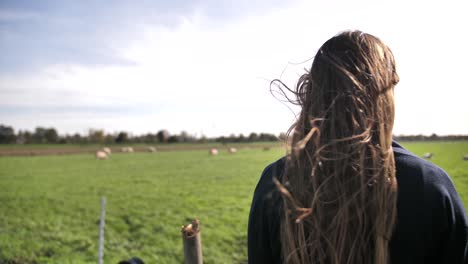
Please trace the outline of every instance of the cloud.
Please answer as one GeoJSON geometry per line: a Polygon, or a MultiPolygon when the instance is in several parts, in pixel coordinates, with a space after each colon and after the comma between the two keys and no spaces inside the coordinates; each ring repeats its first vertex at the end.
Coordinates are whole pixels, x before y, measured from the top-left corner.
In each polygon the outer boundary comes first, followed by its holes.
{"type": "Polygon", "coordinates": [[[37,13],[30,11],[21,11],[5,9],[1,9],[0,12],[0,22],[10,22],[30,20],[35,20],[40,17],[37,13]]]}
{"type": "Polygon", "coordinates": [[[53,125],[63,132],[81,131],[90,127],[100,127],[110,131],[125,130],[140,133],[166,128],[175,132],[182,130],[210,135],[269,131],[277,133],[287,130],[295,115],[270,95],[269,80],[280,78],[291,88],[304,68],[310,68],[311,59],[321,44],[334,34],[346,29],[358,28],[383,38],[395,53],[402,81],[397,88],[397,133],[468,133],[468,127],[459,124],[468,114],[462,107],[467,94],[460,87],[463,67],[453,58],[458,55],[459,61],[467,61],[457,50],[463,50],[464,43],[459,36],[463,25],[463,15],[458,11],[443,24],[432,19],[433,15],[448,9],[428,4],[425,11],[415,4],[404,5],[409,9],[402,9],[402,4],[383,6],[367,2],[358,3],[363,8],[355,9],[356,3],[341,2],[326,3],[296,2],[274,8],[263,2],[253,6],[242,0],[232,11],[227,1],[213,3],[209,1],[147,4],[139,6],[119,1],[109,12],[91,3],[89,15],[83,6],[78,5],[76,12],[85,18],[49,15],[60,13],[63,7],[57,7],[46,15],[48,21],[38,25],[38,32],[29,37],[26,23],[7,30],[12,35],[2,34],[2,38],[11,38],[5,53],[11,54],[10,61],[21,60],[29,66],[29,59],[38,63],[36,69],[10,72],[3,68],[0,73],[0,120],[16,127],[29,128],[39,125],[53,125]],[[419,21],[414,21],[414,11],[420,11],[419,21]],[[447,49],[446,39],[454,39],[450,45],[454,49],[447,49]],[[37,38],[37,43],[21,44],[37,38]],[[436,124],[431,117],[439,119],[436,124]],[[339,3],[339,10],[333,7],[339,3]]]}
{"type": "Polygon", "coordinates": [[[216,1],[208,0],[196,1],[188,0],[166,1],[128,1],[124,0],[114,1],[110,6],[108,2],[92,1],[53,1],[49,0],[38,2],[10,1],[6,0],[1,2],[0,21],[0,49],[3,55],[0,64],[0,70],[13,72],[20,71],[36,70],[48,64],[64,64],[69,63],[87,65],[133,65],[132,61],[121,58],[115,50],[125,48],[128,40],[138,40],[142,25],[156,25],[171,29],[179,27],[185,17],[189,17],[196,13],[213,20],[217,24],[221,24],[230,19],[234,20],[247,14],[265,12],[282,1],[273,1],[266,5],[266,0],[258,1],[253,4],[249,1],[216,1]]]}
{"type": "Polygon", "coordinates": [[[258,52],[259,46],[266,45],[269,37],[267,32],[261,39],[255,36],[256,28],[250,29],[248,23],[237,26],[232,25],[225,31],[206,28],[207,19],[196,14],[185,18],[176,29],[146,23],[140,30],[143,34],[133,41],[127,42],[128,48],[117,49],[119,56],[135,62],[134,66],[108,65],[91,66],[76,64],[60,64],[50,65],[32,74],[0,76],[0,104],[9,107],[8,111],[0,109],[0,113],[16,111],[24,113],[34,109],[42,114],[35,120],[48,119],[80,120],[91,111],[82,111],[86,109],[92,109],[96,119],[112,119],[116,122],[125,118],[121,114],[127,112],[139,117],[158,120],[159,128],[204,130],[207,135],[221,131],[226,133],[236,132],[267,131],[271,128],[262,129],[259,125],[274,101],[269,92],[268,82],[264,78],[272,78],[276,76],[262,66],[278,64],[268,62],[265,58],[278,59],[270,54],[274,48],[264,48],[264,53],[258,52]],[[109,117],[109,112],[119,113],[109,117]],[[260,104],[263,108],[253,111],[260,104]],[[259,41],[256,45],[248,44],[259,41]],[[238,41],[240,45],[232,45],[238,41]]]}

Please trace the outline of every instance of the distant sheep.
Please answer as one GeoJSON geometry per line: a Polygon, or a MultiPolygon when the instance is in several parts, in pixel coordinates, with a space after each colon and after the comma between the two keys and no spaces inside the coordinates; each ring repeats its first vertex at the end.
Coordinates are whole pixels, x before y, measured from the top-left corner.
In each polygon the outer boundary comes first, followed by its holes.
{"type": "Polygon", "coordinates": [[[229,153],[233,154],[237,152],[237,149],[233,147],[230,147],[228,150],[229,153]]]}
{"type": "Polygon", "coordinates": [[[468,161],[468,155],[464,155],[463,158],[463,160],[468,161]]]}
{"type": "Polygon", "coordinates": [[[157,151],[155,147],[150,146],[150,147],[147,148],[147,151],[151,153],[153,153],[157,151]]]}
{"type": "Polygon", "coordinates": [[[122,147],[121,151],[125,153],[133,153],[134,151],[135,150],[131,147],[122,147]]]}
{"type": "Polygon", "coordinates": [[[108,154],[105,152],[100,150],[96,152],[96,158],[99,160],[104,160],[108,158],[108,154]]]}
{"type": "Polygon", "coordinates": [[[108,155],[110,155],[112,153],[110,148],[106,147],[105,147],[101,149],[103,150],[102,151],[106,153],[108,155]]]}
{"type": "Polygon", "coordinates": [[[267,146],[262,149],[265,151],[269,151],[271,148],[268,146],[267,146]]]}
{"type": "Polygon", "coordinates": [[[218,155],[218,150],[215,148],[211,148],[209,152],[210,155],[215,156],[213,155],[218,155]]]}
{"type": "Polygon", "coordinates": [[[422,157],[426,159],[431,159],[432,158],[434,154],[432,153],[425,153],[422,157]]]}

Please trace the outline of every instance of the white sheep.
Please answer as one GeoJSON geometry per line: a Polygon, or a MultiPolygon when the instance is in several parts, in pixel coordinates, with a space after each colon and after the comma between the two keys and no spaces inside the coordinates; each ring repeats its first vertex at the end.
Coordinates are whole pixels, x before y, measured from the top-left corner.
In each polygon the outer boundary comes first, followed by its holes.
{"type": "Polygon", "coordinates": [[[100,150],[96,152],[96,158],[99,160],[104,160],[108,158],[108,156],[106,152],[100,150]]]}
{"type": "Polygon", "coordinates": [[[157,151],[155,147],[150,146],[150,147],[147,148],[147,151],[151,153],[153,153],[157,151]]]}
{"type": "Polygon", "coordinates": [[[237,152],[237,149],[233,147],[230,147],[228,150],[229,153],[233,154],[237,152]]]}
{"type": "Polygon", "coordinates": [[[130,153],[134,152],[134,149],[131,147],[123,147],[122,146],[121,151],[125,153],[130,153]]]}
{"type": "Polygon", "coordinates": [[[106,153],[108,155],[110,155],[112,153],[110,148],[106,147],[105,147],[101,149],[103,150],[102,151],[106,153]]]}
{"type": "Polygon", "coordinates": [[[215,156],[213,155],[218,155],[218,150],[215,148],[211,148],[209,152],[209,154],[215,156]]]}
{"type": "Polygon", "coordinates": [[[426,159],[431,159],[432,158],[434,154],[432,153],[428,153],[430,152],[426,153],[422,156],[422,157],[426,159]]]}

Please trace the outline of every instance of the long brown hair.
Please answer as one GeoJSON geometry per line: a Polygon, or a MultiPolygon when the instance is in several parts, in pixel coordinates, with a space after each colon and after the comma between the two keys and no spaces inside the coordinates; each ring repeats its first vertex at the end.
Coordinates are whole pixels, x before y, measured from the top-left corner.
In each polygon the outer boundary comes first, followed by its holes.
{"type": "Polygon", "coordinates": [[[394,113],[393,88],[398,81],[393,55],[389,48],[375,36],[358,31],[347,31],[335,36],[324,43],[314,58],[310,71],[301,76],[294,92],[302,109],[298,118],[288,133],[291,150],[287,157],[285,173],[277,185],[284,199],[284,214],[281,223],[281,232],[282,255],[284,263],[329,263],[336,264],[389,263],[389,243],[395,223],[396,216],[397,184],[395,176],[395,163],[391,144],[394,113]]]}

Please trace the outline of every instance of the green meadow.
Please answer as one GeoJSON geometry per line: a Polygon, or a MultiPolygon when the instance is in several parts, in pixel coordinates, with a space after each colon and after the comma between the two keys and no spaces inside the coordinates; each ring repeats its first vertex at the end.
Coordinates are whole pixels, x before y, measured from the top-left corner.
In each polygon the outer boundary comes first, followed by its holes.
{"type": "MultiPolygon", "coordinates": [[[[103,195],[107,198],[104,263],[117,263],[132,256],[138,256],[148,263],[184,263],[180,227],[195,218],[201,220],[204,263],[245,263],[247,259],[247,221],[253,192],[260,175],[265,166],[281,157],[285,150],[279,147],[266,151],[261,148],[242,148],[235,154],[229,154],[223,148],[218,156],[210,156],[206,150],[186,150],[151,153],[115,153],[107,160],[98,160],[91,154],[60,155],[21,157],[0,157],[0,263],[96,263],[98,250],[100,199],[103,195]]],[[[403,143],[406,147],[418,155],[428,152],[436,153],[431,160],[450,174],[467,208],[468,202],[468,161],[463,161],[462,156],[468,154],[468,142],[427,142],[423,143],[403,143]]]]}

